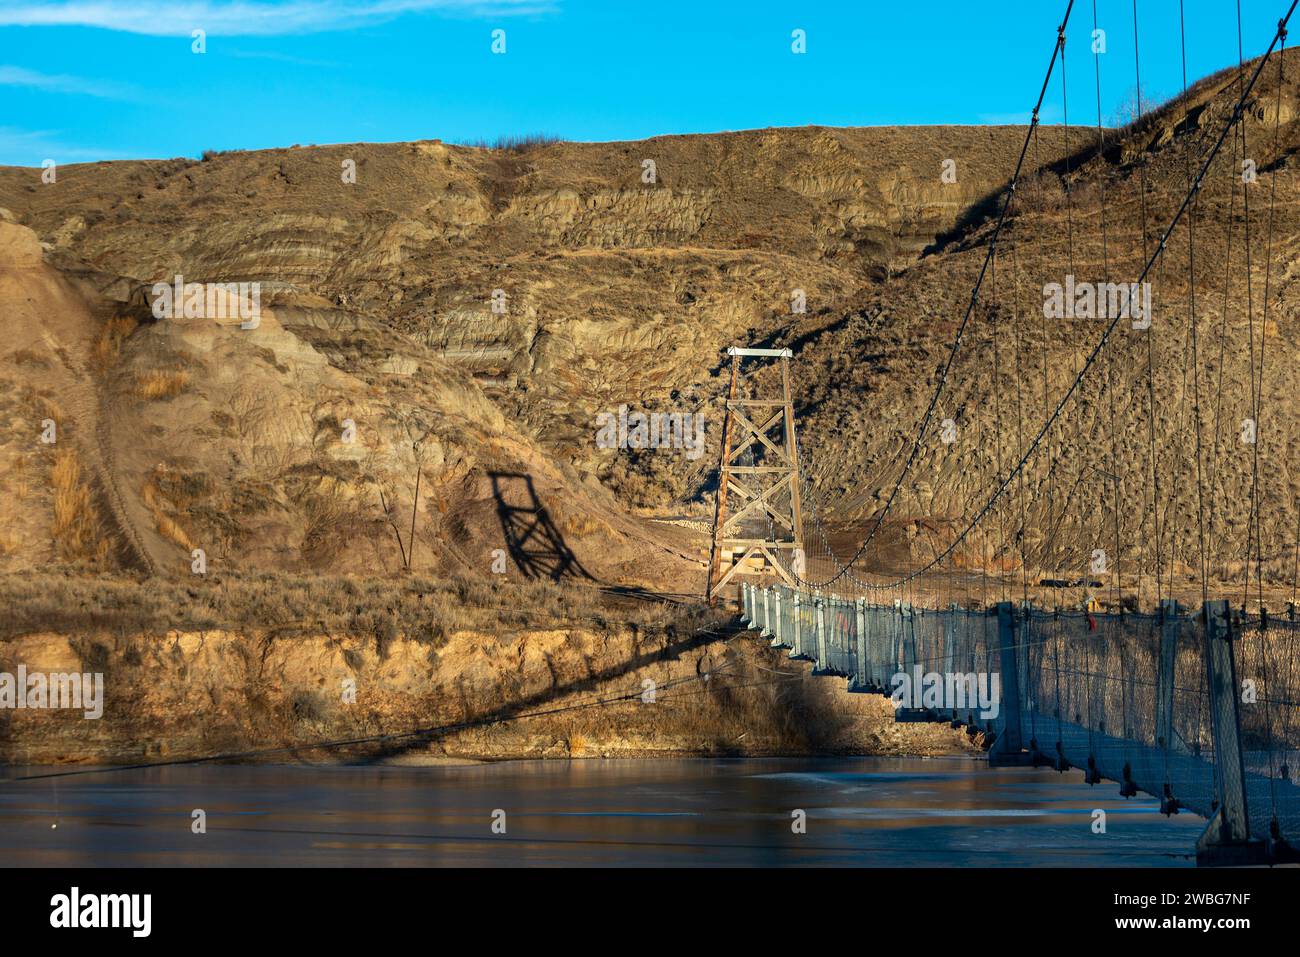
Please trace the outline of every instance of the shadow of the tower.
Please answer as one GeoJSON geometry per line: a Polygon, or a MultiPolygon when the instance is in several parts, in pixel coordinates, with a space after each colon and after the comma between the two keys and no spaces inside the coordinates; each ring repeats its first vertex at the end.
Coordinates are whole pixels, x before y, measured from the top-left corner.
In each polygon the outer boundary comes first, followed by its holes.
{"type": "Polygon", "coordinates": [[[530,475],[517,473],[490,473],[497,511],[508,553],[525,578],[533,579],[548,578],[556,582],[567,577],[595,580],[583,567],[566,543],[538,498],[530,475]]]}

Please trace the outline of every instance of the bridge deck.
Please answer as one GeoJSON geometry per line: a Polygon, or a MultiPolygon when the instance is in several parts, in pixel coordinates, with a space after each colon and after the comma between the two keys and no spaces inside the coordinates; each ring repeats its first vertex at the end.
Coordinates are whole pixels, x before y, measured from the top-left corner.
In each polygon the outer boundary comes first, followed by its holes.
{"type": "MultiPolygon", "coordinates": [[[[1015,673],[1021,741],[1029,752],[1082,769],[1094,768],[1098,777],[1124,783],[1158,798],[1173,797],[1179,807],[1210,818],[1218,806],[1219,789],[1204,652],[1205,628],[1200,615],[1109,615],[1020,609],[1016,614],[1015,673]],[[1160,740],[1161,698],[1169,743],[1160,740]]],[[[890,693],[896,675],[939,674],[1000,675],[998,619],[982,610],[912,608],[905,604],[884,606],[803,592],[782,585],[762,590],[746,585],[742,597],[745,619],[795,656],[812,660],[817,671],[845,676],[851,690],[890,693]]],[[[1233,628],[1238,675],[1255,689],[1239,706],[1246,807],[1251,837],[1266,839],[1273,833],[1300,844],[1300,789],[1293,774],[1300,752],[1300,677],[1289,653],[1300,627],[1296,622],[1238,619],[1233,628]]],[[[954,720],[997,737],[1005,733],[1010,711],[982,718],[974,701],[913,700],[907,719],[954,720]]]]}

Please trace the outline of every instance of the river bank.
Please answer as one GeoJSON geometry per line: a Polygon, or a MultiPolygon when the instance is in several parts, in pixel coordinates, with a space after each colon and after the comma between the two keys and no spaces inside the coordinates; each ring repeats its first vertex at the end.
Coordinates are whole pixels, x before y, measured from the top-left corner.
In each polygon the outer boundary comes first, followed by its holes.
{"type": "Polygon", "coordinates": [[[897,724],[888,699],[848,693],[844,678],[811,675],[811,667],[739,628],[730,615],[670,604],[605,603],[560,589],[460,591],[443,583],[406,581],[382,593],[369,583],[305,580],[282,582],[215,580],[160,593],[158,584],[72,583],[64,596],[17,597],[8,634],[0,638],[0,671],[103,674],[102,717],[90,720],[78,709],[11,709],[0,726],[0,761],[10,764],[136,764],[230,755],[245,761],[355,762],[587,757],[952,754],[975,749],[967,735],[943,725],[897,724]],[[42,629],[22,626],[28,618],[44,623],[42,629]]]}

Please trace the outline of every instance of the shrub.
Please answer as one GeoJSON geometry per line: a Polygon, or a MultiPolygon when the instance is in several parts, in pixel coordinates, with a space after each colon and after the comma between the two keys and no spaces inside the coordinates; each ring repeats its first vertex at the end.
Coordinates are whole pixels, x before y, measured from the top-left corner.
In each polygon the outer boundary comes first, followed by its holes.
{"type": "Polygon", "coordinates": [[[177,370],[152,370],[136,375],[136,396],[151,400],[175,397],[181,393],[189,382],[189,373],[177,370]]]}
{"type": "Polygon", "coordinates": [[[53,498],[53,523],[52,532],[59,559],[72,562],[88,560],[102,562],[107,556],[110,548],[108,540],[104,537],[93,505],[91,485],[83,472],[75,450],[65,446],[56,451],[51,474],[51,482],[53,498]]]}

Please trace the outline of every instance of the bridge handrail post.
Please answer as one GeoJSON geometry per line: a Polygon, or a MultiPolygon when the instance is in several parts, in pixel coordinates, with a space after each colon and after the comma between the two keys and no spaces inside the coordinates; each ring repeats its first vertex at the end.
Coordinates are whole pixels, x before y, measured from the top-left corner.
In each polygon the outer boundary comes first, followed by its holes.
{"type": "MultiPolygon", "coordinates": [[[[957,655],[957,602],[948,602],[948,615],[944,620],[944,672],[949,675],[953,675],[953,662],[957,655]]],[[[957,702],[955,697],[950,703],[949,718],[957,721],[957,702]]]]}
{"type": "Polygon", "coordinates": [[[779,589],[775,591],[774,600],[775,608],[771,644],[775,646],[782,644],[782,597],[779,589]]]}
{"type": "Polygon", "coordinates": [[[815,606],[816,638],[816,664],[819,669],[826,670],[828,663],[826,648],[825,599],[818,597],[814,600],[815,606]]]}
{"type": "Polygon", "coordinates": [[[1023,748],[1021,729],[1021,704],[1019,686],[1019,672],[1017,646],[1017,623],[1015,619],[1014,608],[1012,602],[998,602],[997,607],[999,666],[1000,670],[1001,698],[999,705],[1001,720],[1001,728],[994,743],[993,751],[997,754],[1018,754],[1023,748]]]}
{"type": "Polygon", "coordinates": [[[1160,604],[1161,610],[1161,623],[1158,649],[1155,729],[1158,746],[1168,752],[1174,751],[1173,712],[1176,662],[1180,627],[1177,601],[1170,599],[1163,599],[1160,604]]]}
{"type": "Polygon", "coordinates": [[[911,673],[912,669],[918,662],[918,658],[916,646],[915,621],[915,614],[912,604],[905,602],[901,605],[903,613],[904,657],[904,672],[911,673]]]}
{"type": "Polygon", "coordinates": [[[867,630],[865,606],[865,600],[862,596],[855,600],[856,671],[857,669],[856,683],[859,688],[865,688],[868,682],[866,649],[867,643],[867,630]]]}
{"type": "Polygon", "coordinates": [[[802,653],[802,593],[795,589],[792,601],[792,622],[791,649],[789,657],[795,658],[802,653]]]}
{"type": "Polygon", "coordinates": [[[1204,846],[1243,843],[1250,839],[1244,764],[1242,750],[1232,629],[1227,600],[1208,602],[1203,610],[1205,629],[1207,676],[1219,793],[1219,807],[1198,843],[1198,853],[1204,846]]]}
{"type": "Polygon", "coordinates": [[[903,644],[903,604],[900,598],[894,601],[895,612],[891,620],[890,649],[890,662],[891,674],[885,676],[887,680],[892,679],[893,674],[902,670],[903,644]]]}
{"type": "Polygon", "coordinates": [[[760,636],[771,636],[771,630],[770,601],[771,592],[771,588],[765,585],[762,590],[763,601],[762,602],[763,607],[762,616],[763,622],[760,631],[760,636]]]}

